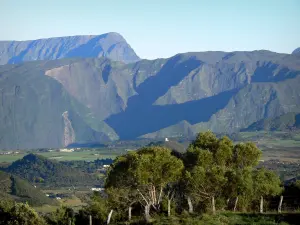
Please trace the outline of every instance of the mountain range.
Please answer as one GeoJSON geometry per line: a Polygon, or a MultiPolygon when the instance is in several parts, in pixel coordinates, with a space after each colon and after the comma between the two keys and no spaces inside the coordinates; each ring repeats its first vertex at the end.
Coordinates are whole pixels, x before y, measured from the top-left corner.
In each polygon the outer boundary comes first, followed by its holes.
{"type": "MultiPolygon", "coordinates": [[[[76,54],[62,53],[54,53],[57,48],[51,47],[52,57],[47,58],[46,50],[39,51],[37,47],[31,46],[20,60],[7,60],[0,55],[0,62],[8,64],[0,66],[0,148],[26,148],[61,147],[76,143],[105,142],[120,139],[153,138],[192,136],[198,132],[209,129],[218,133],[231,133],[255,127],[260,130],[264,127],[254,125],[263,120],[272,120],[290,113],[300,114],[300,54],[281,54],[264,50],[244,52],[194,52],[179,54],[167,59],[139,60],[132,48],[128,57],[128,51],[116,51],[117,56],[112,54],[93,54],[93,49],[98,49],[98,43],[93,47],[84,45],[84,54],[80,55],[79,47],[73,48],[76,54]],[[22,62],[36,59],[43,59],[43,61],[22,62]]],[[[119,37],[120,35],[113,33],[103,38],[109,43],[110,35],[119,37]]],[[[70,45],[63,45],[63,40],[55,44],[71,49],[70,45]]],[[[52,43],[51,38],[44,43],[52,43]]],[[[60,40],[73,39],[69,37],[60,40]]]]}

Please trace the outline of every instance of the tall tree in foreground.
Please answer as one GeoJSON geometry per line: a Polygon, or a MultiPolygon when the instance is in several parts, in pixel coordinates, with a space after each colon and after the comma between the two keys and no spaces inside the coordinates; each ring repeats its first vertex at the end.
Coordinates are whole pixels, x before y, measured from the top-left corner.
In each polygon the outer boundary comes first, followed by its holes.
{"type": "Polygon", "coordinates": [[[186,154],[186,158],[185,162],[186,166],[186,172],[185,177],[187,188],[187,194],[198,202],[210,201],[212,212],[215,213],[216,209],[215,203],[217,198],[221,195],[227,182],[226,171],[232,162],[233,150],[232,152],[233,144],[227,137],[225,137],[219,140],[212,132],[205,132],[198,135],[196,139],[189,147],[186,154]]]}
{"type": "Polygon", "coordinates": [[[263,213],[263,208],[264,204],[263,199],[264,201],[264,197],[271,196],[275,196],[280,194],[283,190],[280,186],[281,182],[279,177],[273,172],[265,169],[261,169],[257,169],[253,175],[253,186],[255,195],[255,199],[260,199],[260,213],[263,213]]]}
{"type": "Polygon", "coordinates": [[[167,186],[167,185],[177,181],[182,174],[184,166],[182,161],[171,154],[171,150],[163,147],[146,147],[139,150],[117,158],[117,159],[112,165],[107,177],[106,184],[106,189],[115,188],[121,188],[130,190],[126,195],[131,198],[140,203],[144,208],[145,220],[150,221],[150,212],[152,209],[158,212],[160,211],[162,199],[164,194],[164,190],[167,186]]]}
{"type": "MultiPolygon", "coordinates": [[[[241,143],[234,145],[232,141],[226,136],[219,139],[211,132],[205,132],[199,134],[189,147],[186,153],[185,160],[186,170],[185,177],[187,193],[186,194],[194,199],[194,202],[209,202],[213,213],[216,211],[216,199],[225,204],[229,207],[229,202],[234,199],[233,210],[236,211],[239,197],[247,200],[249,204],[255,199],[254,193],[261,193],[261,196],[278,194],[280,189],[279,177],[271,175],[273,173],[266,171],[262,172],[255,169],[261,155],[261,151],[252,143],[241,143]],[[261,177],[270,180],[271,186],[268,186],[269,183],[259,181],[261,177]]],[[[191,204],[189,198],[189,205],[191,204]]]]}

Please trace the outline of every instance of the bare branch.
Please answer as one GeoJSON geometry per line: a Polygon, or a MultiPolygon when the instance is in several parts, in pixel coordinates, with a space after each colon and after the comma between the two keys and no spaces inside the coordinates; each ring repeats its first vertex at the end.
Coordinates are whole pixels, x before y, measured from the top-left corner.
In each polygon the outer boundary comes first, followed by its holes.
{"type": "Polygon", "coordinates": [[[146,203],[148,206],[149,204],[149,203],[145,197],[144,196],[138,188],[137,190],[142,197],[146,203]]]}

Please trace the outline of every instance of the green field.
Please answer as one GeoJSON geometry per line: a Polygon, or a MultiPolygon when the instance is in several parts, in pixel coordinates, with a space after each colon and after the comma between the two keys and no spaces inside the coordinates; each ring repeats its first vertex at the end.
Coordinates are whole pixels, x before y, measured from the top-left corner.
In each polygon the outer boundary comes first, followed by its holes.
{"type": "MultiPolygon", "coordinates": [[[[126,151],[122,149],[111,150],[113,149],[104,149],[102,150],[86,150],[82,151],[66,152],[37,152],[33,151],[33,153],[38,154],[50,159],[54,159],[60,161],[67,161],[78,160],[93,161],[97,159],[111,158],[113,159],[122,154],[126,154],[126,151]]],[[[4,155],[0,155],[0,163],[6,163],[4,162],[10,163],[24,157],[25,155],[29,153],[30,152],[27,152],[19,154],[4,155]]]]}
{"type": "MultiPolygon", "coordinates": [[[[274,159],[278,159],[286,161],[300,161],[300,132],[271,132],[261,131],[259,132],[243,132],[239,133],[241,139],[236,142],[243,141],[254,141],[263,152],[263,160],[274,159]]],[[[4,155],[0,155],[0,163],[10,163],[19,159],[30,152],[34,153],[39,154],[47,158],[54,159],[60,161],[67,161],[78,160],[93,161],[97,159],[110,158],[114,159],[116,157],[123,154],[126,154],[126,148],[138,148],[143,145],[138,141],[133,141],[126,144],[124,143],[120,143],[113,149],[104,148],[92,149],[82,149],[78,151],[72,152],[49,152],[29,151],[27,150],[20,154],[4,155]]],[[[185,143],[185,147],[187,147],[189,143],[185,143]]],[[[143,144],[147,144],[146,142],[143,144]]]]}
{"type": "Polygon", "coordinates": [[[295,132],[269,132],[261,131],[259,132],[241,132],[240,135],[244,141],[251,141],[255,142],[262,151],[263,152],[262,159],[265,160],[275,159],[283,161],[293,162],[300,161],[300,134],[295,132]]]}

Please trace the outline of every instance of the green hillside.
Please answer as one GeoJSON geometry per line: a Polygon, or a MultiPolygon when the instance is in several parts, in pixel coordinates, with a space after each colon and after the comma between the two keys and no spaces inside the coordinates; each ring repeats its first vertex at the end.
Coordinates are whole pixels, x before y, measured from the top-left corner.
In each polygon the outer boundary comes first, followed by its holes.
{"type": "Polygon", "coordinates": [[[79,170],[64,165],[56,161],[47,159],[41,155],[30,154],[25,156],[21,159],[14,162],[7,168],[5,170],[10,173],[21,177],[26,180],[39,186],[48,187],[61,187],[84,186],[88,186],[99,185],[102,181],[90,174],[84,173],[79,170]]]}
{"type": "Polygon", "coordinates": [[[13,175],[11,175],[2,171],[0,171],[0,198],[3,199],[9,199],[21,202],[28,202],[30,205],[35,206],[39,206],[47,204],[50,205],[57,205],[58,203],[57,201],[49,198],[42,192],[26,181],[13,175]]]}

